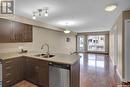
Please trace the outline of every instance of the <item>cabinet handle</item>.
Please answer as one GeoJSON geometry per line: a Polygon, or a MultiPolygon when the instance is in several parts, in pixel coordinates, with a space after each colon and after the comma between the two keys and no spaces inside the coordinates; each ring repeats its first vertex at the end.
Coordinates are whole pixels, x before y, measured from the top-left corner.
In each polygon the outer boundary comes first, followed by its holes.
{"type": "Polygon", "coordinates": [[[10,76],[11,74],[12,73],[7,73],[6,76],[10,76]]]}
{"type": "Polygon", "coordinates": [[[5,63],[7,64],[13,62],[11,61],[6,61],[5,63]]]}
{"type": "Polygon", "coordinates": [[[9,67],[6,67],[6,69],[11,69],[10,65],[9,67]]]}
{"type": "Polygon", "coordinates": [[[6,82],[6,83],[10,83],[12,81],[9,80],[7,81],[6,82]]]}

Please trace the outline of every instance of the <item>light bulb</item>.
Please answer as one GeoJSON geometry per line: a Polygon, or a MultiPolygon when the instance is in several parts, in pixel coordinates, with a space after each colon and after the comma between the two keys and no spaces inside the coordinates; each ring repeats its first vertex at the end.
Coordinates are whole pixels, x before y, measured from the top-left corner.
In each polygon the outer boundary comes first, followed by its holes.
{"type": "Polygon", "coordinates": [[[105,11],[106,11],[110,12],[115,10],[117,7],[117,5],[116,4],[112,4],[107,6],[106,5],[105,11]]]}
{"type": "Polygon", "coordinates": [[[48,17],[48,10],[46,10],[45,13],[45,17],[48,17]]]}
{"type": "Polygon", "coordinates": [[[32,18],[35,20],[36,18],[36,16],[34,14],[32,18]]]}
{"type": "Polygon", "coordinates": [[[48,17],[48,13],[45,13],[45,16],[48,17]]]}
{"type": "Polygon", "coordinates": [[[72,32],[69,30],[65,30],[64,33],[68,34],[68,33],[72,32]]]}

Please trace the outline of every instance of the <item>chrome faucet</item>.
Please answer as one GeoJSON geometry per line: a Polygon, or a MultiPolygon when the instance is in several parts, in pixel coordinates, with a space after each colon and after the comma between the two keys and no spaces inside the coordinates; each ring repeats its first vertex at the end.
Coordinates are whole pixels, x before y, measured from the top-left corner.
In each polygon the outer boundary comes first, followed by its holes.
{"type": "Polygon", "coordinates": [[[48,57],[50,53],[49,50],[49,44],[46,43],[41,46],[41,50],[45,47],[43,46],[47,46],[47,50],[46,54],[48,57]]]}

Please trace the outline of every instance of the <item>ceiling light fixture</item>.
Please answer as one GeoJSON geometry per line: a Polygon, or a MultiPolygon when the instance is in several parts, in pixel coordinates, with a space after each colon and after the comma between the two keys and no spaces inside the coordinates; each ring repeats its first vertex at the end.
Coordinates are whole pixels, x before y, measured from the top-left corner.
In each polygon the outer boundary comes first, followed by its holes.
{"type": "Polygon", "coordinates": [[[110,12],[114,11],[117,7],[117,4],[111,4],[107,6],[106,5],[105,11],[110,12]]]}
{"type": "Polygon", "coordinates": [[[44,13],[45,17],[48,17],[48,9],[49,8],[45,9],[45,15],[44,13]]]}
{"type": "Polygon", "coordinates": [[[48,17],[48,11],[46,9],[45,13],[45,17],[48,17]]]}
{"type": "Polygon", "coordinates": [[[35,21],[36,17],[35,12],[34,11],[32,19],[33,18],[35,21]]]}
{"type": "MultiPolygon", "coordinates": [[[[71,31],[67,29],[65,30],[64,31],[65,34],[69,34],[71,31]]],[[[66,28],[69,24],[68,21],[67,23],[66,21],[66,28]]]]}
{"type": "Polygon", "coordinates": [[[33,12],[33,17],[32,17],[35,21],[36,17],[37,16],[42,16],[43,13],[45,17],[48,17],[48,8],[47,7],[42,9],[37,9],[37,10],[33,12]]]}
{"type": "Polygon", "coordinates": [[[63,32],[67,34],[71,32],[71,31],[66,29],[67,30],[63,30],[65,31],[63,32]]]}
{"type": "Polygon", "coordinates": [[[39,16],[42,16],[42,9],[38,9],[38,12],[39,16]]]}

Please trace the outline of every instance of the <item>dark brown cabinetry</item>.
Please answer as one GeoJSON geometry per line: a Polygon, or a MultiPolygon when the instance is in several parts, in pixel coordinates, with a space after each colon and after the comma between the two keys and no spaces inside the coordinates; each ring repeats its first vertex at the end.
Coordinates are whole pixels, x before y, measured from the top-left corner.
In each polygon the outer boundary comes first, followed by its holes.
{"type": "MultiPolygon", "coordinates": [[[[3,86],[1,87],[10,87],[15,84],[16,84],[21,81],[24,80],[26,80],[30,82],[39,86],[40,87],[49,87],[49,63],[46,61],[38,59],[27,57],[23,56],[25,57],[12,58],[12,59],[3,60],[2,64],[3,66],[3,86]]],[[[79,85],[80,79],[80,63],[78,60],[77,62],[70,66],[70,87],[80,87],[80,83],[79,85]]]]}
{"type": "Polygon", "coordinates": [[[10,42],[11,40],[12,31],[12,27],[10,26],[12,26],[12,22],[8,20],[2,19],[0,19],[0,43],[3,42],[10,42]]]}
{"type": "Polygon", "coordinates": [[[26,68],[27,66],[26,71],[26,79],[25,77],[26,80],[35,84],[41,87],[49,87],[49,69],[48,62],[44,61],[31,58],[27,58],[26,61],[26,66],[27,64],[26,68]]]}
{"type": "Polygon", "coordinates": [[[4,60],[3,63],[3,87],[10,87],[15,84],[23,80],[26,80],[33,83],[34,84],[38,85],[40,87],[49,87],[49,69],[48,62],[36,59],[30,58],[22,57],[20,58],[15,58],[7,60],[4,60]]]}
{"type": "Polygon", "coordinates": [[[24,72],[24,68],[22,63],[24,63],[24,62],[23,58],[13,58],[15,59],[11,59],[3,61],[3,87],[10,87],[14,84],[18,82],[23,80],[24,72]]]}
{"type": "Polygon", "coordinates": [[[6,43],[21,42],[32,42],[32,25],[30,25],[18,22],[12,21],[5,19],[0,18],[0,43],[6,43]]]}

